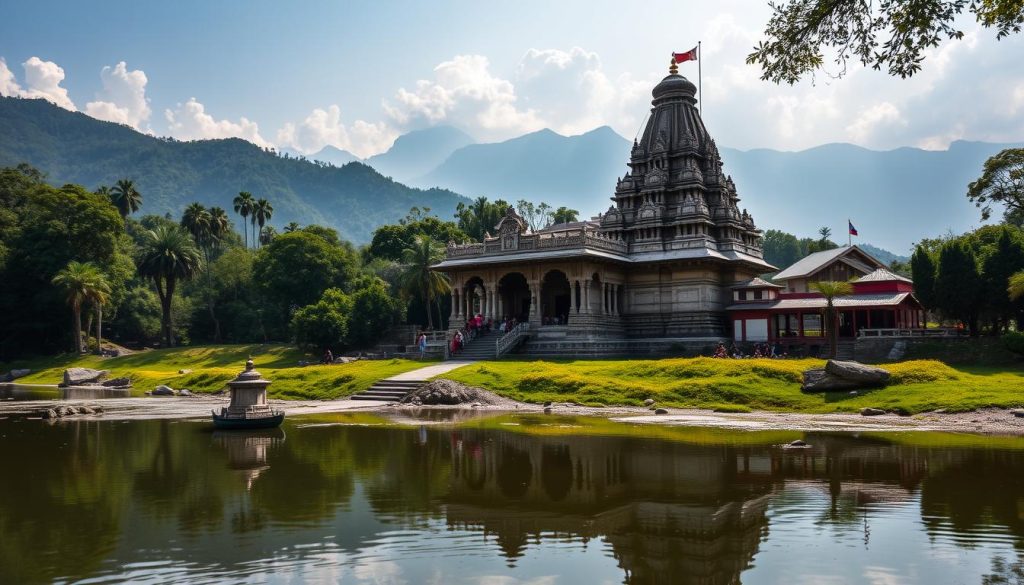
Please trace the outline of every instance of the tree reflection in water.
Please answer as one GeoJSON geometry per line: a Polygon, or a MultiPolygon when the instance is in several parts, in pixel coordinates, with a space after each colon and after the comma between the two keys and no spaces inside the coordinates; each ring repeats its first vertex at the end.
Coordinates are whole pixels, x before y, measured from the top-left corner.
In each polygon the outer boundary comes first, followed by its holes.
{"type": "MultiPolygon", "coordinates": [[[[287,553],[302,563],[301,545],[354,555],[396,530],[414,532],[429,543],[438,530],[477,536],[474,551],[502,555],[511,572],[531,563],[530,551],[573,543],[579,547],[565,552],[564,563],[587,562],[578,552],[596,539],[619,567],[618,579],[628,583],[737,583],[769,536],[773,502],[795,492],[818,494],[817,524],[867,532],[868,510],[879,504],[920,502],[920,521],[906,530],[925,530],[934,539],[948,538],[966,550],[996,530],[1014,535],[1016,550],[1024,550],[1024,450],[902,445],[887,438],[829,434],[808,435],[812,449],[788,451],[756,440],[706,442],[635,436],[573,436],[467,427],[394,428],[347,425],[307,425],[302,419],[289,421],[285,431],[266,434],[210,434],[205,425],[172,421],[43,423],[0,419],[0,470],[0,584],[82,579],[114,573],[126,564],[166,559],[192,567],[209,567],[220,575],[245,574],[259,560],[287,553]]],[[[1020,581],[1020,561],[997,556],[984,583],[1020,581]]],[[[402,564],[404,557],[400,548],[388,562],[402,564]]]]}

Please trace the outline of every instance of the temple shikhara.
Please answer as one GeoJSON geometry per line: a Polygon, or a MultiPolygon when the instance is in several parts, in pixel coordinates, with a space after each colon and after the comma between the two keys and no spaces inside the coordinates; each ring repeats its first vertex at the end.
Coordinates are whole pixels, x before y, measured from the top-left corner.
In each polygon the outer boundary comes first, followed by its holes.
{"type": "MultiPolygon", "coordinates": [[[[652,107],[641,137],[633,143],[625,174],[617,180],[608,210],[590,220],[550,226],[537,231],[529,230],[526,222],[511,207],[495,228],[497,234],[480,242],[461,245],[449,244],[445,259],[433,268],[449,275],[452,286],[451,327],[456,328],[477,314],[496,322],[509,317],[526,324],[515,333],[526,338],[524,352],[535,355],[614,355],[668,351],[699,352],[738,333],[738,340],[769,339],[770,308],[763,303],[737,312],[738,287],[758,283],[758,276],[779,270],[763,260],[762,235],[748,211],[741,206],[736,184],[725,172],[716,143],[705,127],[697,107],[696,86],[677,72],[674,62],[668,75],[652,90],[652,107]],[[738,328],[730,312],[740,318],[738,328]]],[[[749,291],[767,301],[777,295],[773,284],[749,291]]]]}

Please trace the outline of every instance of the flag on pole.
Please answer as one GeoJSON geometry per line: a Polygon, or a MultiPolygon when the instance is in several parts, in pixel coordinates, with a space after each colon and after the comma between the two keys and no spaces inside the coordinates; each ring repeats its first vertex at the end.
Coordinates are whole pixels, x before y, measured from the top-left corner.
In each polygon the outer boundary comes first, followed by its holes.
{"type": "Polygon", "coordinates": [[[695,47],[687,52],[677,53],[673,52],[672,56],[676,63],[681,63],[687,61],[694,60],[698,60],[698,49],[699,48],[695,47]]]}
{"type": "Polygon", "coordinates": [[[848,230],[849,235],[853,236],[857,236],[859,235],[857,229],[855,228],[850,220],[848,220],[848,230]]]}

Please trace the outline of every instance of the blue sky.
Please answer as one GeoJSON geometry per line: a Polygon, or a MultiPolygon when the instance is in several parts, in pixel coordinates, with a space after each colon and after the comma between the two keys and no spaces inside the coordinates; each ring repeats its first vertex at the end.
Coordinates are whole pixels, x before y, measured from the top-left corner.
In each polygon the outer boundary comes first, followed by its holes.
{"type": "MultiPolygon", "coordinates": [[[[669,53],[704,41],[704,105],[706,122],[722,146],[800,149],[828,142],[849,142],[880,149],[909,145],[944,149],[951,140],[1024,141],[1024,43],[1019,36],[997,42],[992,33],[964,20],[965,40],[936,48],[920,76],[904,81],[855,66],[845,78],[781,87],[758,80],[759,70],[742,63],[769,16],[765,1],[616,3],[588,2],[171,2],[23,2],[6,5],[0,25],[0,94],[39,96],[100,118],[125,122],[144,131],[187,139],[237,135],[262,144],[313,152],[328,143],[367,156],[386,149],[398,134],[430,125],[452,124],[485,141],[501,140],[544,127],[572,135],[606,124],[630,138],[648,109],[650,87],[665,74],[669,53]]],[[[682,74],[696,78],[696,65],[684,64],[682,74]]]]}

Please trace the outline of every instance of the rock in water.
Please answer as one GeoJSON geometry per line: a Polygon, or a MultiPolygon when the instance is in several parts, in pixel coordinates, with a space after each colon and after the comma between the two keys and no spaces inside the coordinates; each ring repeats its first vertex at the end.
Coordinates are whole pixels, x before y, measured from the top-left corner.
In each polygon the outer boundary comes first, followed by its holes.
{"type": "Polygon", "coordinates": [[[186,389],[182,389],[177,393],[181,396],[193,396],[193,394],[190,390],[186,389]]]}
{"type": "Polygon", "coordinates": [[[131,386],[131,380],[127,377],[119,377],[113,379],[107,380],[101,383],[102,386],[107,387],[112,387],[116,388],[129,387],[131,386]]]}
{"type": "Polygon", "coordinates": [[[73,386],[98,382],[110,373],[106,370],[95,370],[87,368],[82,368],[75,367],[64,370],[62,386],[73,386]]]}
{"type": "Polygon", "coordinates": [[[860,414],[864,416],[877,416],[886,414],[886,411],[878,408],[865,407],[861,409],[860,414]]]}
{"type": "Polygon", "coordinates": [[[808,392],[846,391],[862,387],[861,383],[844,379],[829,373],[824,368],[806,370],[803,374],[803,383],[801,387],[801,391],[808,392]]]}
{"type": "Polygon", "coordinates": [[[28,375],[32,371],[29,369],[13,369],[6,373],[7,374],[0,375],[0,381],[11,382],[17,379],[28,375]]]}
{"type": "Polygon", "coordinates": [[[1009,410],[1009,413],[1016,417],[1023,418],[1024,418],[1024,409],[1018,408],[1014,409],[1009,410]]]}
{"type": "Polygon", "coordinates": [[[165,385],[161,385],[152,390],[151,394],[155,396],[173,396],[177,394],[175,390],[165,385]]]}
{"type": "Polygon", "coordinates": [[[802,447],[807,446],[807,444],[804,440],[796,439],[798,440],[791,441],[788,446],[797,447],[802,447]]]}
{"type": "Polygon", "coordinates": [[[828,360],[825,367],[826,372],[840,378],[872,385],[883,385],[889,382],[891,376],[889,372],[881,368],[867,365],[852,361],[828,360]]]}
{"type": "Polygon", "coordinates": [[[659,415],[668,414],[668,412],[666,409],[662,408],[659,408],[654,411],[654,413],[659,415]]]}

